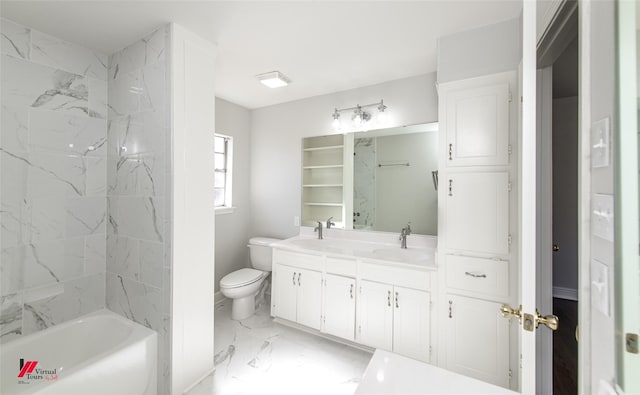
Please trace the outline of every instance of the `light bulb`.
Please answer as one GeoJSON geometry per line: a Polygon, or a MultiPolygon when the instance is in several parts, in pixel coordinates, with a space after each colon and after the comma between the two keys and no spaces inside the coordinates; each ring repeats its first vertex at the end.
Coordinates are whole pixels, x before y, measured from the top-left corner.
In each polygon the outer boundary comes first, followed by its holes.
{"type": "Polygon", "coordinates": [[[354,116],[353,121],[356,126],[360,126],[362,123],[362,118],[360,114],[358,114],[354,116]]]}
{"type": "Polygon", "coordinates": [[[339,119],[340,118],[334,118],[332,125],[334,129],[340,129],[341,127],[341,123],[339,119]]]}
{"type": "Polygon", "coordinates": [[[379,113],[377,119],[379,124],[384,125],[387,123],[389,119],[387,113],[383,111],[379,113]]]}

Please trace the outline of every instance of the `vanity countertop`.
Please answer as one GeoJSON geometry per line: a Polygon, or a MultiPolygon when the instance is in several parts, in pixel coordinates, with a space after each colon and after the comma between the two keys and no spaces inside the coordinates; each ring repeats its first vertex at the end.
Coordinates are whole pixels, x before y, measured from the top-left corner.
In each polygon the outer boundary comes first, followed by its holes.
{"type": "Polygon", "coordinates": [[[435,255],[436,250],[432,248],[424,248],[410,247],[406,249],[400,248],[399,244],[393,244],[338,238],[327,238],[321,239],[305,236],[298,236],[273,243],[271,247],[301,252],[317,253],[335,257],[341,257],[363,259],[388,264],[397,264],[413,268],[418,268],[424,270],[436,270],[435,255]]]}

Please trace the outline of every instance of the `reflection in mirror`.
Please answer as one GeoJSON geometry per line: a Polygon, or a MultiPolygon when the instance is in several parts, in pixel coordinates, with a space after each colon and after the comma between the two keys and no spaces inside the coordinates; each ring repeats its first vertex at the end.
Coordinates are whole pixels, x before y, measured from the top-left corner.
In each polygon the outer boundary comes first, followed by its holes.
{"type": "Polygon", "coordinates": [[[353,229],[399,232],[410,221],[413,233],[428,235],[437,235],[437,141],[438,135],[437,123],[425,124],[355,133],[353,137],[353,229]]]}

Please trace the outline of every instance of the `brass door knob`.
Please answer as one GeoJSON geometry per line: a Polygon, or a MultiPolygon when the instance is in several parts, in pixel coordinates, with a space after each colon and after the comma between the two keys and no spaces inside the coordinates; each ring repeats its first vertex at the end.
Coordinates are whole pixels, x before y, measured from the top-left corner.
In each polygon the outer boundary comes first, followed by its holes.
{"type": "Polygon", "coordinates": [[[558,329],[559,323],[559,318],[555,315],[548,315],[544,316],[540,315],[539,311],[536,308],[535,325],[536,329],[540,323],[544,324],[546,326],[550,329],[554,331],[558,329]]]}
{"type": "Polygon", "coordinates": [[[557,244],[554,244],[552,248],[553,252],[555,252],[559,251],[560,248],[559,247],[557,244]]]}
{"type": "Polygon", "coordinates": [[[521,304],[518,309],[514,309],[514,308],[507,304],[503,304],[500,308],[500,312],[503,317],[506,318],[517,317],[520,321],[521,317],[521,313],[522,307],[521,304]]]}

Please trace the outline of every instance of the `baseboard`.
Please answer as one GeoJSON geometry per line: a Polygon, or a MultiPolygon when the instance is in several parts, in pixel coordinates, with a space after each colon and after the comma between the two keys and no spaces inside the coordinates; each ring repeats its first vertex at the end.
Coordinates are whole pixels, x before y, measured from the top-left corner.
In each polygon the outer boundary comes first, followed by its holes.
{"type": "Polygon", "coordinates": [[[568,288],[562,287],[555,287],[554,285],[553,290],[553,297],[556,298],[565,299],[567,300],[578,301],[578,293],[577,289],[568,288]]]}
{"type": "Polygon", "coordinates": [[[226,297],[219,291],[214,293],[214,305],[217,305],[222,302],[226,300],[226,297]]]}

